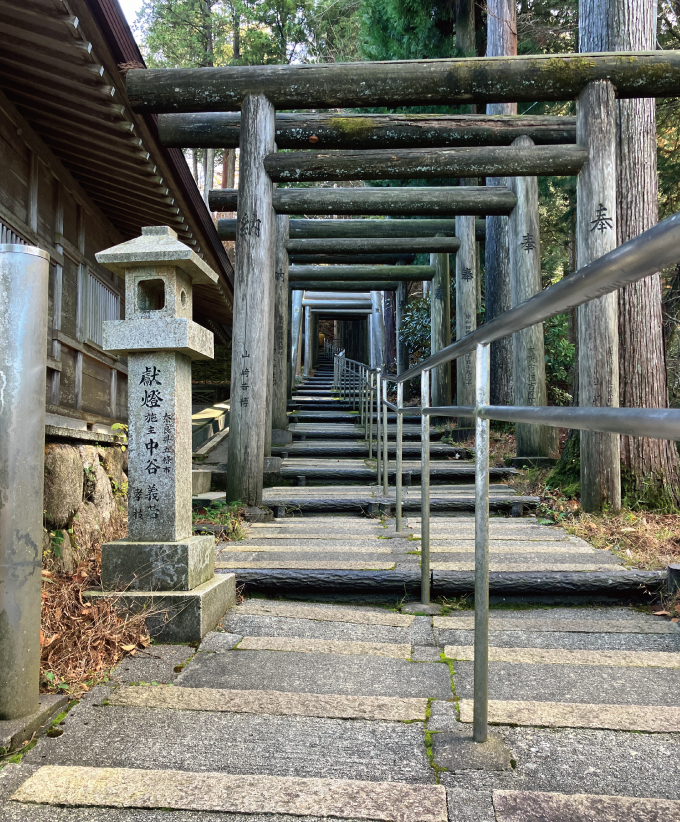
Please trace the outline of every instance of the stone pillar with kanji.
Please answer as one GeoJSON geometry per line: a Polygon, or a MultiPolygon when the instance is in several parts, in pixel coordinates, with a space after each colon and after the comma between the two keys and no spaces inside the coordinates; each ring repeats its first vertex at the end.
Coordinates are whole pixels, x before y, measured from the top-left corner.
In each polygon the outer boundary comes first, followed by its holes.
{"type": "Polygon", "coordinates": [[[126,320],[104,322],[104,349],[128,356],[129,467],[128,472],[128,538],[102,545],[102,586],[105,591],[118,591],[128,607],[149,609],[152,633],[166,641],[196,641],[213,628],[236,599],[234,575],[214,575],[214,536],[193,536],[192,525],[191,361],[213,358],[213,334],[192,320],[192,289],[194,284],[212,284],[218,275],[167,226],[143,228],[141,237],[96,254],[99,263],[126,278],[126,320]]]}

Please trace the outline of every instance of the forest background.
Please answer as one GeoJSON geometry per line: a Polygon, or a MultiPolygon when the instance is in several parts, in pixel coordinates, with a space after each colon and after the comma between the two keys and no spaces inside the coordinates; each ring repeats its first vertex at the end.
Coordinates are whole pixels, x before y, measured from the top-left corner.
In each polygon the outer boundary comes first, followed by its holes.
{"type": "MultiPolygon", "coordinates": [[[[145,0],[133,27],[149,67],[186,67],[433,58],[464,56],[456,46],[456,0],[145,0]]],[[[575,265],[575,178],[539,178],[542,274],[544,287],[573,272],[575,265]]],[[[518,54],[578,52],[578,0],[520,0],[517,5],[518,54]]],[[[664,99],[657,102],[657,147],[659,220],[680,209],[680,99],[664,99]]],[[[563,314],[545,324],[546,370],[549,405],[574,403],[576,365],[572,317],[563,314]]],[[[670,404],[680,407],[680,266],[662,273],[662,319],[670,404]]],[[[186,152],[195,178],[206,197],[209,187],[233,186],[235,153],[212,150],[186,152]]],[[[403,327],[413,363],[430,354],[429,299],[413,292],[403,327]]],[[[680,0],[658,0],[657,49],[680,49],[680,0]]],[[[664,477],[632,477],[637,497],[647,508],[659,500],[658,489],[664,486],[664,477]]],[[[529,103],[518,105],[518,114],[574,114],[574,103],[561,104],[529,103]]],[[[475,2],[476,55],[486,55],[486,0],[475,2]]],[[[456,185],[456,179],[356,182],[355,185],[456,185]]],[[[662,493],[662,507],[675,510],[680,499],[680,477],[666,478],[674,490],[662,493]]],[[[467,113],[468,107],[431,107],[388,110],[417,113],[467,113]]],[[[483,253],[480,257],[482,287],[478,323],[484,320],[483,253]]],[[[455,316],[452,331],[455,340],[455,316]]]]}

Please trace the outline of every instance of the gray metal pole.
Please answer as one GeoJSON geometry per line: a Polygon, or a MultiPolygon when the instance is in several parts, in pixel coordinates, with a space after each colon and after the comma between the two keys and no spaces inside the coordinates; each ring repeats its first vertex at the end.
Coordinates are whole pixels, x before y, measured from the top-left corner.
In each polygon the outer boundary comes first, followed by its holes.
{"type": "MultiPolygon", "coordinates": [[[[382,382],[381,369],[378,367],[376,377],[376,393],[375,414],[376,436],[376,479],[377,485],[380,485],[382,480],[381,467],[382,460],[381,445],[381,418],[380,414],[382,398],[382,382]]],[[[371,413],[371,428],[373,425],[373,413],[371,413]]]]}
{"type": "Polygon", "coordinates": [[[48,300],[49,255],[38,247],[0,244],[0,302],[3,307],[0,319],[0,720],[11,720],[30,715],[39,709],[40,626],[44,457],[46,348],[48,300]]]}
{"type": "Polygon", "coordinates": [[[304,310],[305,311],[304,324],[304,333],[305,337],[304,342],[304,369],[303,373],[305,378],[311,376],[311,368],[312,348],[311,343],[312,331],[311,310],[307,305],[304,310]]]}
{"type": "Polygon", "coordinates": [[[389,492],[389,475],[388,471],[389,467],[388,423],[388,409],[386,404],[387,400],[387,380],[383,380],[383,407],[382,411],[383,415],[383,493],[386,497],[389,492]]]}
{"type": "Polygon", "coordinates": [[[430,605],[430,473],[429,469],[430,459],[430,418],[425,412],[430,403],[430,372],[427,368],[421,375],[421,604],[430,605]]]}
{"type": "Polygon", "coordinates": [[[372,421],[373,411],[373,387],[374,375],[371,370],[369,374],[370,381],[368,390],[367,415],[367,420],[366,424],[368,432],[369,450],[369,459],[372,459],[373,455],[373,425],[372,421]]]}
{"type": "MultiPolygon", "coordinates": [[[[488,733],[488,644],[489,622],[489,421],[476,416],[475,469],[475,550],[474,683],[473,738],[475,742],[486,742],[488,733]]],[[[489,345],[477,345],[476,354],[476,407],[487,405],[490,395],[490,366],[489,345]]]]}
{"type": "Polygon", "coordinates": [[[397,384],[397,405],[396,434],[396,465],[395,488],[395,514],[396,520],[395,527],[397,532],[401,532],[402,528],[402,469],[403,415],[401,411],[403,407],[403,383],[397,384]]]}

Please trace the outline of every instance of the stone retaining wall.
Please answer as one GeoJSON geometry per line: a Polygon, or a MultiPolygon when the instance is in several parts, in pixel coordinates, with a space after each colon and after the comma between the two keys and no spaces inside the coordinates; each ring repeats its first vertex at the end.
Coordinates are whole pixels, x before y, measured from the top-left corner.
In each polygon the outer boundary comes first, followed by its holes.
{"type": "Polygon", "coordinates": [[[103,530],[127,508],[127,452],[120,446],[72,445],[65,442],[46,443],[44,469],[44,538],[43,551],[58,573],[71,574],[92,545],[101,540],[103,530]]]}

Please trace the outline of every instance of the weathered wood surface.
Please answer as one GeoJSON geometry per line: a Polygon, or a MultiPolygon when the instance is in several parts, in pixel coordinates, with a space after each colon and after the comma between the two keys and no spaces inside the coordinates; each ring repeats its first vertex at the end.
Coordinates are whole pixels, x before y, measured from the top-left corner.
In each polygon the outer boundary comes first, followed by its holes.
{"type": "Polygon", "coordinates": [[[471,103],[557,101],[575,99],[589,83],[600,80],[611,81],[619,97],[673,97],[680,86],[680,51],[582,54],[404,61],[223,67],[215,68],[130,70],[126,76],[128,95],[134,111],[146,113],[217,111],[238,111],[249,94],[266,94],[276,109],[401,106],[450,105],[471,103]]]}
{"type": "MultiPolygon", "coordinates": [[[[493,189],[473,186],[448,187],[386,188],[335,188],[275,189],[273,199],[274,208],[277,213],[298,214],[319,214],[424,215],[468,215],[509,214],[516,204],[516,197],[507,188],[497,187],[493,189]]],[[[233,189],[213,189],[209,195],[209,206],[212,211],[237,211],[238,191],[233,189]]]]}
{"type": "Polygon", "coordinates": [[[309,266],[299,265],[289,267],[289,282],[313,279],[319,281],[325,280],[334,281],[347,279],[354,280],[368,279],[366,280],[388,279],[392,281],[411,281],[430,280],[434,275],[434,268],[428,265],[414,266],[358,265],[309,266]]]}
{"type": "MultiPolygon", "coordinates": [[[[436,353],[451,344],[451,319],[449,255],[444,253],[430,254],[430,264],[436,270],[431,285],[430,303],[431,315],[431,354],[436,353]]],[[[431,370],[431,378],[432,406],[446,406],[452,403],[451,363],[446,363],[431,370]]]]}
{"type": "Polygon", "coordinates": [[[289,303],[288,282],[288,254],[286,248],[289,219],[287,215],[276,215],[276,248],[274,284],[273,367],[272,422],[272,429],[286,429],[287,423],[288,343],[288,307],[289,303]]]}
{"type": "MultiPolygon", "coordinates": [[[[408,368],[409,360],[409,354],[407,345],[402,332],[404,314],[407,308],[408,302],[408,295],[406,282],[400,282],[396,292],[395,320],[396,328],[396,346],[397,350],[396,365],[397,374],[401,374],[408,368]]],[[[424,276],[421,280],[425,280],[424,276]]]]}
{"type": "MultiPolygon", "coordinates": [[[[477,297],[477,266],[474,221],[471,217],[456,217],[457,234],[462,242],[456,259],[456,339],[461,339],[476,328],[477,297]]],[[[463,406],[475,406],[475,356],[474,352],[457,359],[457,389],[456,404],[463,406]]],[[[474,421],[468,418],[459,418],[458,423],[459,427],[473,427],[474,421]]]]}
{"type": "MultiPolygon", "coordinates": [[[[497,117],[462,115],[414,114],[375,114],[349,115],[297,113],[276,113],[276,144],[279,149],[346,149],[365,150],[385,148],[414,148],[493,145],[510,145],[517,136],[527,134],[538,144],[574,144],[576,136],[576,122],[573,116],[530,115],[497,117]]],[[[190,148],[235,148],[239,146],[240,112],[202,112],[160,115],[158,119],[159,136],[162,144],[169,147],[190,148]]]]}
{"type": "MultiPolygon", "coordinates": [[[[538,184],[536,177],[516,177],[508,181],[509,186],[517,195],[518,205],[508,219],[508,232],[510,265],[511,307],[521,304],[542,290],[538,184]]],[[[543,324],[539,323],[521,330],[513,335],[514,404],[520,406],[546,406],[547,402],[543,324]]],[[[516,437],[516,456],[521,457],[548,457],[550,452],[551,431],[548,427],[519,423],[515,425],[516,437]]],[[[519,137],[516,142],[523,146],[531,142],[529,137],[519,137]]]]}
{"type": "MultiPolygon", "coordinates": [[[[327,239],[382,237],[380,238],[455,236],[455,219],[407,219],[398,220],[365,218],[367,219],[290,219],[290,239],[327,239]]],[[[224,241],[235,241],[237,225],[237,219],[217,219],[217,229],[219,238],[224,241]]],[[[485,219],[477,219],[475,226],[477,240],[483,240],[486,232],[485,219]]]]}
{"type": "MultiPolygon", "coordinates": [[[[486,322],[510,309],[511,305],[510,288],[510,264],[508,240],[508,217],[490,216],[486,218],[485,257],[485,318],[486,322]]],[[[487,56],[515,56],[517,52],[516,0],[487,0],[487,56]]],[[[490,355],[490,394],[492,404],[509,405],[513,404],[513,364],[512,337],[508,336],[491,344],[490,355]]],[[[486,108],[487,115],[517,117],[517,102],[490,103],[486,108]]],[[[506,177],[493,177],[486,180],[486,186],[507,186],[506,177]]],[[[525,135],[533,139],[534,135],[526,131],[525,135]]]]}
{"type": "Polygon", "coordinates": [[[443,253],[455,253],[460,245],[460,241],[455,237],[426,237],[424,238],[353,238],[331,239],[294,239],[288,241],[287,248],[290,253],[337,253],[355,255],[377,253],[443,253]]]}
{"type": "Polygon", "coordinates": [[[371,297],[372,311],[370,320],[371,324],[371,368],[385,368],[385,328],[381,293],[378,291],[371,291],[371,297]]]}
{"type": "Polygon", "coordinates": [[[423,179],[447,177],[512,176],[522,175],[557,176],[577,174],[586,159],[586,152],[577,145],[537,146],[518,148],[514,145],[509,147],[489,147],[360,151],[291,152],[271,155],[265,159],[265,168],[274,182],[300,182],[358,180],[406,179],[412,178],[423,179]]]}
{"type": "Polygon", "coordinates": [[[227,499],[249,505],[260,505],[262,494],[265,426],[267,421],[266,398],[269,375],[269,349],[274,281],[275,243],[275,216],[272,206],[272,184],[264,170],[261,159],[274,148],[274,108],[264,96],[251,96],[244,101],[243,140],[240,156],[239,188],[242,207],[240,219],[245,228],[237,237],[234,300],[231,385],[231,401],[227,491],[227,499]]]}
{"type": "Polygon", "coordinates": [[[395,290],[399,285],[399,281],[381,280],[341,280],[335,281],[323,280],[313,281],[315,280],[301,281],[296,280],[289,283],[290,290],[301,291],[317,290],[322,288],[328,291],[343,292],[363,292],[367,290],[376,291],[386,291],[395,290]]]}
{"type": "Polygon", "coordinates": [[[311,376],[312,370],[312,329],[313,325],[312,320],[311,308],[305,305],[304,310],[304,369],[303,373],[305,378],[311,376]]]}
{"type": "Polygon", "coordinates": [[[416,254],[401,254],[397,255],[385,254],[379,254],[363,255],[358,258],[352,255],[332,254],[289,254],[289,260],[292,265],[354,265],[358,264],[367,265],[404,265],[414,262],[416,258],[416,254]]]}
{"type": "MultiPolygon", "coordinates": [[[[577,102],[577,126],[580,143],[588,148],[590,159],[577,179],[577,265],[579,269],[617,246],[616,215],[615,99],[613,86],[605,81],[589,85],[577,102]]],[[[578,308],[579,362],[579,405],[584,406],[619,406],[618,323],[617,296],[615,292],[589,302],[578,308]]],[[[620,439],[618,435],[582,431],[580,438],[581,478],[581,502],[584,512],[599,511],[607,504],[614,512],[621,507],[620,439]]]]}
{"type": "Polygon", "coordinates": [[[291,355],[289,365],[289,377],[291,388],[288,399],[292,399],[292,389],[295,383],[295,377],[300,373],[302,344],[302,302],[303,296],[302,292],[293,292],[291,298],[291,355]]]}

